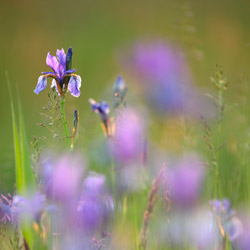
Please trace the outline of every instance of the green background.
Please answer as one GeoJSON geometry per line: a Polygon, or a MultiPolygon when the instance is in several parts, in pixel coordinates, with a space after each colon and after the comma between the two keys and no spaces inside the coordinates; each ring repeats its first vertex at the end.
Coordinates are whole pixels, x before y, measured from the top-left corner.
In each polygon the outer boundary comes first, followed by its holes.
{"type": "MultiPolygon", "coordinates": [[[[126,80],[126,76],[120,63],[120,55],[124,53],[138,40],[162,38],[177,42],[186,50],[191,69],[194,76],[195,84],[203,87],[208,90],[213,89],[209,77],[213,74],[216,63],[220,63],[223,67],[230,83],[226,98],[229,103],[240,102],[235,119],[228,119],[227,129],[237,137],[237,133],[241,133],[241,128],[249,126],[249,102],[248,81],[244,87],[240,75],[248,75],[250,56],[250,3],[246,1],[192,1],[187,6],[187,1],[99,1],[95,0],[87,1],[64,1],[33,0],[13,1],[1,1],[0,14],[0,28],[1,32],[0,45],[0,80],[1,84],[0,99],[1,128],[0,159],[0,192],[12,191],[14,180],[14,158],[10,106],[5,74],[7,70],[13,91],[17,90],[21,98],[28,137],[41,133],[41,128],[35,125],[41,120],[39,113],[47,101],[46,90],[37,96],[33,91],[41,71],[48,71],[45,61],[48,50],[54,55],[57,49],[73,47],[73,67],[82,78],[81,96],[77,99],[67,95],[66,111],[79,108],[84,133],[88,136],[88,125],[84,126],[90,116],[90,111],[88,101],[90,97],[101,99],[104,92],[111,88],[117,75],[121,74],[126,80]],[[186,10],[191,10],[193,14],[186,18],[186,10]],[[201,58],[197,58],[196,54],[202,54],[201,58]]],[[[225,161],[231,161],[225,157],[225,161]]]]}

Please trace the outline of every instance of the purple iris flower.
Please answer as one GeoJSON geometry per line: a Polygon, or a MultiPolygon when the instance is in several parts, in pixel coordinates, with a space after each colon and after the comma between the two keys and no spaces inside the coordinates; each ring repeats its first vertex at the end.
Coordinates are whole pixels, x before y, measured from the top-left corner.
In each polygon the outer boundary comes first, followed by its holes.
{"type": "Polygon", "coordinates": [[[76,97],[80,97],[81,77],[75,74],[74,75],[75,69],[71,70],[72,58],[72,48],[68,48],[67,56],[63,50],[65,49],[57,50],[56,54],[57,58],[53,56],[48,52],[46,60],[46,64],[52,69],[52,72],[42,72],[42,75],[38,78],[38,82],[34,92],[38,94],[47,87],[47,77],[53,78],[51,87],[55,87],[59,96],[60,94],[63,98],[67,90],[74,96],[76,97]]]}
{"type": "Polygon", "coordinates": [[[93,99],[89,99],[89,102],[93,111],[94,112],[100,115],[101,118],[104,123],[108,120],[108,116],[110,112],[110,108],[108,103],[104,101],[98,102],[97,102],[93,99]]]}
{"type": "Polygon", "coordinates": [[[100,117],[104,125],[105,129],[105,133],[108,137],[112,135],[112,130],[110,120],[109,118],[110,108],[108,103],[104,101],[98,102],[92,99],[89,99],[89,102],[91,106],[93,112],[94,112],[100,115],[100,117]]]}

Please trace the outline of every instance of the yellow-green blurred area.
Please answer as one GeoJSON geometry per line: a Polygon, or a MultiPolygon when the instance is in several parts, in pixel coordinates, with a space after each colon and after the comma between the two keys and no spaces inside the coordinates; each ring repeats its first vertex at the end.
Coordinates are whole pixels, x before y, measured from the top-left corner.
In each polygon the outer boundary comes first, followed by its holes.
{"type": "MultiPolygon", "coordinates": [[[[0,191],[5,192],[13,190],[14,176],[14,156],[11,121],[10,103],[9,99],[5,73],[7,70],[13,93],[17,91],[21,98],[27,133],[30,141],[32,135],[41,134],[41,128],[35,124],[41,121],[40,113],[47,100],[46,89],[37,96],[33,91],[42,71],[50,71],[45,62],[48,51],[54,56],[57,49],[73,47],[73,67],[82,78],[81,96],[76,99],[67,94],[66,107],[67,117],[71,116],[69,111],[78,108],[80,112],[81,131],[88,136],[86,124],[91,112],[88,102],[89,97],[99,100],[109,87],[111,93],[114,80],[120,74],[126,78],[119,62],[119,55],[139,40],[148,39],[165,39],[181,45],[186,51],[196,84],[201,86],[208,90],[213,90],[209,77],[213,74],[216,63],[221,64],[229,81],[229,89],[225,99],[230,103],[244,101],[249,95],[242,82],[242,75],[248,77],[250,57],[250,34],[249,30],[250,18],[250,1],[225,0],[221,1],[181,1],[177,0],[127,1],[82,0],[64,1],[33,0],[15,1],[1,1],[0,14],[1,45],[0,74],[1,89],[0,94],[1,125],[0,162],[0,191]]],[[[249,112],[245,111],[240,118],[229,121],[231,123],[237,123],[249,116],[249,112]]],[[[240,105],[239,109],[244,110],[240,105]]]]}

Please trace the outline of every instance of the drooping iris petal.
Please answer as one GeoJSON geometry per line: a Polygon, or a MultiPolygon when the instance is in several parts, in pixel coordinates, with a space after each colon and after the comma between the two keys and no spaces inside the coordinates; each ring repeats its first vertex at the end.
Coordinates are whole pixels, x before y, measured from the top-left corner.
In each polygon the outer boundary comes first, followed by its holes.
{"type": "Polygon", "coordinates": [[[82,78],[78,75],[76,76],[71,76],[69,82],[68,86],[68,90],[71,94],[72,95],[75,97],[79,97],[80,95],[81,79],[82,78]]]}
{"type": "Polygon", "coordinates": [[[51,88],[55,87],[56,90],[58,95],[60,96],[60,93],[59,93],[55,79],[52,80],[51,88]]]}
{"type": "Polygon", "coordinates": [[[38,94],[47,87],[47,77],[45,76],[41,76],[38,78],[38,82],[36,87],[34,91],[37,95],[38,94]]]}
{"type": "Polygon", "coordinates": [[[58,67],[58,62],[55,56],[51,56],[50,52],[48,52],[46,60],[46,64],[56,73],[57,73],[58,67]]]}
{"type": "Polygon", "coordinates": [[[58,71],[60,74],[61,76],[66,70],[66,55],[63,48],[61,50],[57,50],[56,54],[57,56],[57,58],[59,62],[58,67],[58,71]]]}

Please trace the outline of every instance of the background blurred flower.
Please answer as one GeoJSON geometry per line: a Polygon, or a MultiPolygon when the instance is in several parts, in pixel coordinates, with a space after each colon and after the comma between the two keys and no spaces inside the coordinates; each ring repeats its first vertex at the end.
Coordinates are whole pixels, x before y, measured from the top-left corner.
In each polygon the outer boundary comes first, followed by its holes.
{"type": "Polygon", "coordinates": [[[230,202],[226,199],[221,200],[214,200],[210,201],[210,204],[214,213],[218,228],[222,237],[226,237],[224,236],[227,235],[229,240],[231,241],[235,241],[239,236],[242,232],[243,228],[242,223],[238,217],[236,217],[236,212],[232,210],[231,211],[231,206],[230,202]]]}
{"type": "Polygon", "coordinates": [[[117,162],[131,162],[140,159],[141,156],[142,158],[144,139],[145,125],[140,118],[137,113],[130,109],[127,108],[120,111],[117,115],[115,128],[114,143],[114,152],[115,158],[117,162]]]}
{"type": "Polygon", "coordinates": [[[172,113],[183,111],[184,105],[188,98],[187,94],[191,86],[190,81],[190,73],[189,73],[182,53],[171,46],[161,41],[157,41],[152,43],[137,43],[133,48],[131,57],[128,61],[128,67],[134,74],[142,90],[157,110],[164,113],[168,112],[172,113]]]}
{"type": "Polygon", "coordinates": [[[2,194],[1,193],[0,200],[0,222],[5,224],[5,223],[9,222],[13,222],[13,214],[11,209],[12,205],[12,198],[9,194],[7,197],[2,194]]]}
{"type": "Polygon", "coordinates": [[[114,202],[112,197],[108,193],[106,189],[105,184],[106,179],[104,175],[91,174],[85,179],[83,187],[83,192],[80,199],[77,207],[77,211],[79,218],[78,222],[79,222],[85,232],[91,233],[99,231],[101,233],[104,229],[109,217],[114,210],[114,202]]]}
{"type": "Polygon", "coordinates": [[[159,236],[162,244],[169,246],[169,249],[185,249],[183,248],[192,249],[200,249],[204,250],[215,249],[214,247],[217,245],[219,237],[216,221],[207,208],[201,207],[196,207],[192,210],[180,211],[173,210],[170,215],[169,222],[160,219],[160,224],[157,226],[160,228],[160,232],[159,236]]]}
{"type": "Polygon", "coordinates": [[[181,208],[185,208],[194,204],[197,200],[201,191],[204,177],[205,174],[203,166],[200,159],[196,156],[192,155],[186,155],[174,164],[167,167],[167,183],[169,190],[170,194],[170,198],[174,205],[181,208]]]}
{"type": "Polygon", "coordinates": [[[15,213],[21,220],[25,219],[26,220],[39,221],[42,214],[45,208],[46,204],[46,196],[38,192],[32,197],[31,198],[19,196],[17,195],[13,197],[13,203],[12,207],[13,213],[15,213]]]}
{"type": "Polygon", "coordinates": [[[84,169],[83,164],[79,156],[74,154],[64,155],[60,158],[54,160],[50,159],[45,162],[40,168],[41,176],[44,187],[48,198],[52,200],[59,201],[67,201],[74,200],[78,195],[84,169]]]}
{"type": "Polygon", "coordinates": [[[235,249],[244,250],[248,250],[250,245],[250,218],[247,216],[245,216],[241,218],[242,224],[242,230],[237,238],[234,243],[234,246],[237,248],[235,249]]]}
{"type": "Polygon", "coordinates": [[[158,40],[151,42],[139,42],[134,45],[130,53],[130,56],[125,55],[125,66],[134,77],[138,87],[143,95],[152,105],[155,113],[171,115],[182,114],[187,115],[196,115],[199,113],[203,113],[206,117],[212,107],[207,97],[200,94],[197,88],[192,84],[193,80],[187,63],[184,55],[181,50],[162,40],[158,40]]]}

